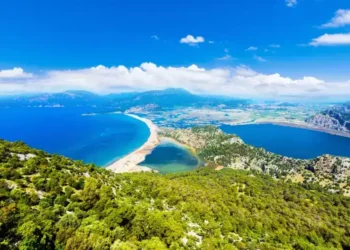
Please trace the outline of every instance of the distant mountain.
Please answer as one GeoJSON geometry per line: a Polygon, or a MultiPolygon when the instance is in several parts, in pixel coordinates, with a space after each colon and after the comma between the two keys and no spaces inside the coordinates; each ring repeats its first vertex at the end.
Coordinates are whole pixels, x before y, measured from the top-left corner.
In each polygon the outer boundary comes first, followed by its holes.
{"type": "Polygon", "coordinates": [[[221,105],[221,107],[227,107],[231,108],[239,106],[247,103],[247,100],[243,100],[229,97],[213,96],[208,96],[196,95],[189,92],[183,89],[173,88],[162,90],[150,91],[138,93],[131,97],[130,96],[122,100],[120,99],[113,102],[113,105],[118,107],[122,109],[133,107],[151,105],[154,107],[156,107],[164,109],[180,107],[215,107],[221,105]]]}
{"type": "Polygon", "coordinates": [[[313,125],[324,128],[331,129],[338,131],[346,132],[350,133],[350,102],[348,102],[341,105],[337,105],[329,109],[325,110],[320,113],[313,116],[305,120],[307,122],[313,125]]]}
{"type": "Polygon", "coordinates": [[[141,92],[124,93],[104,95],[100,95],[85,91],[67,91],[60,93],[47,93],[28,95],[10,96],[0,97],[0,107],[63,107],[86,106],[90,106],[114,108],[123,111],[135,107],[141,107],[146,106],[161,109],[166,109],[180,107],[201,107],[206,106],[210,107],[222,105],[220,107],[230,107],[230,108],[245,104],[248,101],[228,97],[210,96],[202,96],[193,94],[183,89],[169,88],[170,89],[141,92]]]}
{"type": "Polygon", "coordinates": [[[61,93],[47,93],[26,95],[12,96],[5,96],[0,98],[0,107],[50,107],[83,106],[89,106],[101,104],[103,100],[99,95],[90,92],[84,91],[66,91],[61,93]]]}
{"type": "Polygon", "coordinates": [[[276,106],[285,107],[296,107],[299,105],[295,103],[284,102],[279,104],[276,106]]]}

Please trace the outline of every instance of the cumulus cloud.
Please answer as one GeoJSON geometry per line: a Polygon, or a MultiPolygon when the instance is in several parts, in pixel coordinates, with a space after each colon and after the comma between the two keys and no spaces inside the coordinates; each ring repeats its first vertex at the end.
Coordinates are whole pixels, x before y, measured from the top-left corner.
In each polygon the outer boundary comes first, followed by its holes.
{"type": "Polygon", "coordinates": [[[196,45],[200,43],[203,43],[205,41],[204,37],[200,36],[195,37],[191,35],[187,35],[186,37],[181,39],[180,42],[180,43],[187,44],[192,45],[190,46],[196,45]]]}
{"type": "Polygon", "coordinates": [[[240,65],[235,68],[235,73],[238,75],[243,76],[250,77],[258,75],[259,74],[247,66],[245,65],[240,65]]]}
{"type": "Polygon", "coordinates": [[[68,90],[85,90],[100,93],[115,93],[129,91],[134,91],[157,90],[172,87],[186,89],[195,93],[216,94],[240,97],[259,97],[274,98],[286,96],[312,97],[329,96],[350,96],[350,83],[345,81],[343,82],[326,82],[313,76],[306,76],[301,78],[295,79],[283,76],[277,73],[273,74],[265,74],[257,72],[245,65],[241,65],[234,68],[217,68],[207,69],[192,65],[188,67],[168,67],[158,66],[152,63],[144,63],[139,66],[128,68],[124,66],[106,67],[101,65],[96,67],[74,70],[65,70],[49,71],[43,74],[33,76],[28,78],[24,78],[19,81],[14,77],[9,77],[1,79],[0,84],[0,93],[7,94],[30,92],[58,92],[68,90]]]}
{"type": "Polygon", "coordinates": [[[286,3],[287,7],[293,7],[297,4],[297,0],[286,0],[286,3]]]}
{"type": "Polygon", "coordinates": [[[324,28],[333,28],[342,27],[348,25],[350,25],[350,10],[343,9],[339,9],[335,14],[335,16],[327,23],[322,25],[321,27],[324,28]]]}
{"type": "Polygon", "coordinates": [[[151,38],[155,40],[159,40],[160,38],[156,35],[152,35],[151,38]]]}
{"type": "Polygon", "coordinates": [[[309,44],[309,45],[317,47],[318,46],[329,46],[346,45],[350,45],[350,33],[340,34],[342,33],[338,34],[325,34],[319,37],[313,39],[309,44]]]}
{"type": "Polygon", "coordinates": [[[26,73],[22,68],[16,67],[12,69],[10,69],[0,70],[0,79],[3,78],[28,78],[32,77],[32,74],[30,73],[26,73]]]}
{"type": "Polygon", "coordinates": [[[248,51],[254,51],[258,50],[258,48],[253,46],[250,47],[245,50],[248,51]]]}

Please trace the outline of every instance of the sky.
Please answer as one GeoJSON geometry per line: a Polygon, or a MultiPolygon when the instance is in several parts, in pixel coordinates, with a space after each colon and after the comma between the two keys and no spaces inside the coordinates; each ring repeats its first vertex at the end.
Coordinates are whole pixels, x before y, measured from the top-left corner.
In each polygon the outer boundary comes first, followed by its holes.
{"type": "Polygon", "coordinates": [[[214,0],[141,1],[99,0],[64,0],[58,1],[36,0],[30,1],[12,0],[2,2],[0,10],[0,93],[5,94],[36,92],[56,92],[71,89],[79,89],[102,93],[159,89],[170,87],[180,87],[196,93],[217,94],[241,97],[286,97],[319,98],[332,97],[350,99],[350,0],[214,0]]]}

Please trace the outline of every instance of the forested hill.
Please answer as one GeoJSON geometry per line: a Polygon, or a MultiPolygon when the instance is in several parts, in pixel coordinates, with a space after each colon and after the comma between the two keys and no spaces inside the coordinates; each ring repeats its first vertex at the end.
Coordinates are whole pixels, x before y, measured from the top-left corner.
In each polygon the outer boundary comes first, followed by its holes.
{"type": "Polygon", "coordinates": [[[297,184],[275,180],[268,176],[259,173],[228,169],[217,171],[207,168],[192,172],[169,175],[161,175],[154,173],[116,174],[60,156],[47,154],[41,151],[31,149],[22,143],[11,143],[0,140],[0,249],[98,249],[244,249],[348,249],[350,245],[350,199],[341,195],[315,190],[308,186],[309,190],[297,184]]]}
{"type": "Polygon", "coordinates": [[[216,166],[227,168],[247,170],[253,170],[265,173],[275,178],[279,178],[286,181],[289,180],[302,183],[305,185],[319,185],[325,190],[334,193],[339,193],[350,197],[350,158],[340,157],[325,155],[309,160],[303,160],[286,157],[269,152],[262,148],[258,148],[244,143],[240,138],[234,135],[224,133],[215,126],[204,126],[202,127],[196,127],[185,129],[175,129],[163,128],[161,134],[166,137],[170,137],[195,149],[200,157],[210,164],[216,166]]]}

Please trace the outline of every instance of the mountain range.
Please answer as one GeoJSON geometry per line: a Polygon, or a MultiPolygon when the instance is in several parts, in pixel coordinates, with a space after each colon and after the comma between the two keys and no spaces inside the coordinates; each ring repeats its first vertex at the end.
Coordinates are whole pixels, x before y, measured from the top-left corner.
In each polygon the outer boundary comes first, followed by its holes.
{"type": "Polygon", "coordinates": [[[44,93],[27,95],[7,96],[0,97],[0,107],[75,107],[77,106],[114,108],[123,111],[132,107],[139,106],[152,105],[153,108],[162,109],[188,106],[201,107],[212,107],[220,105],[223,107],[235,107],[246,104],[248,100],[239,99],[235,98],[218,96],[211,96],[197,95],[189,92],[183,89],[169,88],[170,89],[141,92],[120,93],[118,94],[100,95],[85,91],[67,91],[59,93],[44,93]]]}

